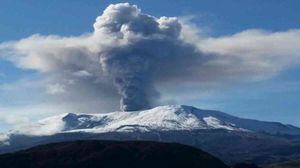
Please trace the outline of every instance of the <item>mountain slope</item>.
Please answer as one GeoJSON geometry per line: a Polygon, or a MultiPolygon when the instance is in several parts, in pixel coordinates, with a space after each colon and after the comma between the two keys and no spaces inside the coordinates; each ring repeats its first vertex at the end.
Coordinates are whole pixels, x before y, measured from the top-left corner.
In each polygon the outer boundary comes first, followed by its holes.
{"type": "Polygon", "coordinates": [[[116,112],[101,114],[76,114],[70,113],[47,118],[31,125],[25,126],[17,132],[21,134],[38,135],[49,135],[64,132],[89,132],[93,133],[114,132],[127,132],[139,130],[144,132],[151,131],[163,131],[186,130],[217,129],[222,129],[232,131],[244,131],[263,132],[271,134],[279,134],[300,135],[300,128],[289,125],[284,125],[280,123],[272,122],[264,122],[255,120],[243,119],[226,114],[221,112],[208,110],[202,110],[188,106],[161,106],[149,110],[130,112],[116,112]]]}
{"type": "Polygon", "coordinates": [[[239,118],[221,112],[208,110],[203,110],[188,106],[161,106],[151,109],[142,111],[130,112],[117,112],[102,114],[75,114],[69,113],[47,118],[23,127],[17,130],[14,130],[7,134],[0,134],[0,153],[6,153],[29,148],[37,145],[58,142],[76,140],[141,140],[167,142],[175,142],[192,146],[206,151],[221,159],[227,163],[233,164],[238,162],[251,161],[257,164],[266,164],[292,160],[295,159],[300,159],[300,129],[296,127],[274,122],[266,122],[239,118]]]}
{"type": "Polygon", "coordinates": [[[1,168],[17,168],[21,167],[26,168],[41,167],[46,168],[61,167],[84,168],[88,167],[91,168],[97,167],[108,168],[121,167],[142,168],[162,168],[171,167],[175,168],[180,167],[198,168],[202,167],[209,168],[228,168],[226,165],[216,158],[207,153],[195,148],[183,145],[172,143],[144,142],[146,141],[134,142],[100,141],[76,141],[72,142],[66,142],[46,145],[35,147],[31,149],[10,154],[0,155],[0,162],[1,168]]]}
{"type": "Polygon", "coordinates": [[[273,164],[269,166],[265,167],[268,168],[299,168],[300,166],[300,160],[296,160],[296,161],[285,162],[283,163],[273,164]]]}

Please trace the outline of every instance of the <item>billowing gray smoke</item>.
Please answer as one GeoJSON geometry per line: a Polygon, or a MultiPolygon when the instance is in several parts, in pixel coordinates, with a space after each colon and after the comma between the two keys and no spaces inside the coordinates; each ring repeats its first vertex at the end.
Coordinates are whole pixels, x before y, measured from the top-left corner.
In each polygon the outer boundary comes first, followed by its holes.
{"type": "Polygon", "coordinates": [[[0,59],[5,59],[13,63],[18,68],[34,70],[40,72],[37,79],[27,78],[32,83],[24,85],[22,81],[17,86],[16,93],[7,92],[7,95],[19,95],[19,85],[27,89],[23,95],[27,96],[29,91],[35,89],[39,96],[47,98],[52,103],[51,108],[47,107],[44,109],[56,109],[58,103],[64,105],[66,112],[72,111],[83,112],[104,112],[115,110],[121,94],[121,110],[135,110],[144,109],[155,105],[173,102],[182,103],[186,101],[198,99],[208,89],[221,87],[242,81],[254,81],[268,79],[295,65],[299,65],[300,41],[300,29],[295,29],[282,32],[270,32],[262,30],[247,30],[231,35],[220,37],[209,37],[196,26],[184,19],[171,17],[164,17],[158,18],[144,14],[135,6],[124,3],[107,6],[102,15],[98,17],[94,25],[94,32],[88,33],[78,36],[69,37],[53,35],[35,35],[15,41],[0,43],[0,59]]]}
{"type": "Polygon", "coordinates": [[[149,108],[159,95],[154,86],[154,82],[158,80],[163,80],[189,69],[189,62],[194,64],[201,59],[201,54],[192,46],[186,43],[180,38],[181,26],[177,18],[170,18],[166,17],[156,18],[152,16],[144,14],[135,6],[124,4],[118,4],[107,7],[103,14],[98,17],[94,25],[95,31],[95,36],[104,34],[113,38],[110,46],[106,46],[100,52],[100,62],[104,72],[111,77],[121,96],[121,110],[128,111],[134,111],[149,108]]]}
{"type": "Polygon", "coordinates": [[[94,32],[75,37],[62,37],[52,35],[48,36],[34,35],[28,38],[16,42],[3,44],[0,47],[0,52],[6,52],[2,55],[11,55],[8,59],[14,62],[18,67],[37,70],[46,74],[45,82],[47,87],[46,93],[54,97],[52,98],[60,97],[64,100],[72,100],[82,97],[86,94],[94,105],[98,102],[100,109],[104,106],[115,106],[117,93],[121,96],[121,110],[126,111],[134,111],[149,108],[160,103],[160,94],[156,87],[168,83],[173,85],[189,84],[189,82],[199,82],[202,71],[201,68],[207,68],[202,64],[207,62],[207,59],[212,57],[202,54],[196,44],[187,40],[185,36],[187,25],[174,17],[163,17],[157,18],[143,13],[135,5],[131,5],[127,3],[122,3],[107,6],[102,15],[97,18],[94,24],[94,32]]]}

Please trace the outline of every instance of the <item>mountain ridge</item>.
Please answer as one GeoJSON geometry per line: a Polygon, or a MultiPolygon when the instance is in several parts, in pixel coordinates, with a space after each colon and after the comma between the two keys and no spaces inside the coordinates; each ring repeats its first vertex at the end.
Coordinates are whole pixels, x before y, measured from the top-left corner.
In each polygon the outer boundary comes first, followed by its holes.
{"type": "Polygon", "coordinates": [[[230,131],[243,131],[262,132],[270,134],[277,134],[300,135],[300,128],[290,125],[285,125],[278,122],[268,122],[236,117],[222,112],[211,110],[203,110],[191,106],[181,105],[170,105],[168,106],[159,106],[152,109],[139,111],[127,112],[115,112],[96,114],[83,114],[68,113],[47,118],[21,128],[21,129],[11,133],[16,133],[32,135],[49,135],[64,132],[88,132],[92,133],[115,132],[127,132],[139,130],[143,132],[150,131],[163,131],[186,130],[211,129],[222,129],[230,131]]]}
{"type": "Polygon", "coordinates": [[[227,163],[232,164],[249,160],[257,164],[266,164],[292,160],[300,158],[300,140],[299,128],[275,122],[267,122],[255,120],[239,118],[221,112],[210,110],[203,110],[188,106],[160,106],[152,109],[133,112],[116,112],[101,114],[78,114],[68,113],[55,116],[44,119],[30,125],[22,127],[22,129],[12,131],[7,134],[0,135],[0,153],[12,152],[43,144],[58,142],[77,140],[128,140],[133,141],[140,140],[166,142],[175,142],[195,147],[206,151],[221,159],[227,163]]]}

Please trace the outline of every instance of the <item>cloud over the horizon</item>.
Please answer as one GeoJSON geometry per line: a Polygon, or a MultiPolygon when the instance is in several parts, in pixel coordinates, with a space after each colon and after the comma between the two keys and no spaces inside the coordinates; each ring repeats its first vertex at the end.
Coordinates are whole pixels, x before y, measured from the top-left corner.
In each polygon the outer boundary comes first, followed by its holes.
{"type": "MultiPolygon", "coordinates": [[[[122,100],[121,109],[126,110],[135,110],[148,107],[154,104],[159,104],[159,97],[164,97],[165,91],[165,86],[176,88],[192,87],[201,90],[204,84],[215,85],[224,85],[228,82],[234,82],[260,80],[268,79],[291,67],[300,63],[300,30],[296,29],[283,32],[270,32],[262,30],[247,30],[231,35],[213,38],[200,36],[197,32],[196,27],[185,21],[175,17],[156,17],[142,13],[138,7],[125,3],[108,6],[101,16],[97,17],[93,32],[76,37],[65,37],[53,35],[48,36],[36,35],[17,41],[8,42],[0,44],[0,54],[2,58],[9,60],[22,69],[31,69],[41,72],[40,82],[45,91],[51,99],[66,100],[85,103],[93,102],[92,111],[96,108],[116,106],[120,96],[122,100]]],[[[181,94],[177,89],[175,96],[181,94]]]]}

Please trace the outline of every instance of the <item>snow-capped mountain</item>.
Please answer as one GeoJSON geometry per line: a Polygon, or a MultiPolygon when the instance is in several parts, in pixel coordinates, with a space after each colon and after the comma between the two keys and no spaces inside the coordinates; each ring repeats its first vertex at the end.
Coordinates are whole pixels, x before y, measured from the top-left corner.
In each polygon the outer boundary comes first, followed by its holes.
{"type": "Polygon", "coordinates": [[[300,128],[275,122],[265,122],[254,120],[244,119],[232,116],[221,112],[208,110],[202,110],[189,106],[160,106],[155,108],[147,110],[130,112],[114,112],[102,114],[78,114],[68,113],[44,119],[30,125],[25,126],[18,130],[13,131],[14,134],[37,135],[50,135],[59,133],[74,132],[105,133],[103,132],[130,132],[139,131],[143,132],[160,131],[196,130],[222,129],[230,131],[239,131],[262,132],[273,134],[287,134],[300,135],[300,128]]]}
{"type": "Polygon", "coordinates": [[[199,109],[189,106],[160,106],[155,108],[147,110],[128,112],[114,112],[102,114],[75,114],[71,113],[59,115],[47,118],[11,131],[5,134],[0,134],[0,153],[4,153],[11,152],[46,143],[79,140],[89,140],[93,139],[106,140],[143,140],[152,141],[175,142],[193,146],[204,150],[220,158],[227,163],[234,163],[246,160],[259,164],[273,163],[279,160],[300,159],[300,148],[300,128],[275,122],[268,122],[239,118],[217,111],[199,109]],[[263,157],[265,159],[258,159],[263,157]]]}

